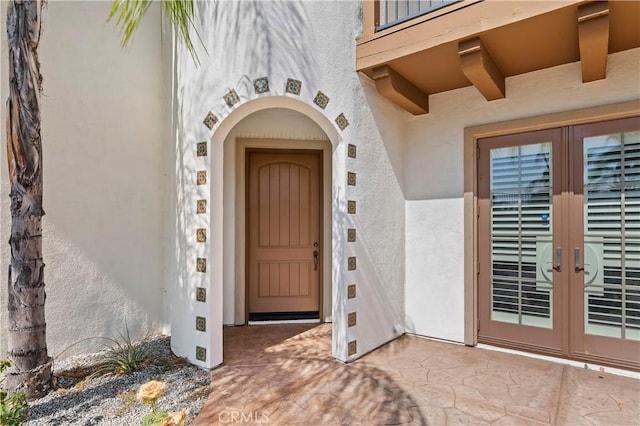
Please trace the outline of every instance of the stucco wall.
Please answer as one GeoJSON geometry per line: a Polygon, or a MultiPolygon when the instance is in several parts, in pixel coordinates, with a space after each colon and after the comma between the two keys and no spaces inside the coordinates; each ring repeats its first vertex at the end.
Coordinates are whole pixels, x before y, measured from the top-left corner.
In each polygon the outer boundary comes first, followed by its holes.
{"type": "MultiPolygon", "coordinates": [[[[174,110],[176,114],[177,204],[175,222],[178,229],[174,251],[178,266],[178,283],[172,296],[183,308],[172,314],[174,350],[194,361],[194,345],[208,345],[207,359],[199,364],[212,366],[218,361],[220,339],[214,336],[222,319],[221,309],[222,277],[221,268],[228,268],[228,263],[223,262],[222,246],[215,239],[205,246],[194,244],[195,227],[205,226],[212,237],[220,236],[223,220],[217,206],[223,200],[220,182],[224,177],[218,159],[224,157],[222,145],[215,136],[232,130],[225,128],[225,121],[259,98],[284,97],[303,102],[311,115],[318,114],[319,121],[333,127],[336,138],[332,139],[334,154],[334,213],[333,260],[339,272],[332,277],[334,289],[334,356],[347,360],[346,341],[358,340],[358,357],[402,332],[404,305],[404,199],[401,188],[402,160],[400,142],[405,114],[378,96],[368,81],[361,81],[355,71],[355,40],[359,33],[361,1],[333,2],[316,1],[236,2],[198,3],[200,33],[209,55],[200,50],[201,67],[195,67],[183,47],[178,47],[174,110]],[[270,93],[256,95],[251,82],[258,77],[269,77],[270,93]],[[209,171],[209,188],[198,188],[194,183],[194,173],[204,167],[209,171]],[[194,213],[196,200],[206,196],[211,205],[210,216],[199,216],[194,213]],[[287,77],[303,81],[300,95],[285,94],[287,77]],[[221,97],[233,87],[240,97],[240,104],[228,108],[221,97]],[[209,140],[209,161],[195,156],[195,143],[209,140]],[[207,332],[197,332],[193,327],[194,315],[208,314],[207,332]],[[325,110],[313,105],[312,100],[319,89],[331,99],[325,110]],[[195,286],[206,285],[209,296],[205,305],[194,301],[195,286]],[[207,274],[195,274],[195,259],[201,256],[209,257],[207,274]],[[201,123],[210,110],[222,121],[211,131],[201,123]],[[358,297],[354,300],[346,300],[346,283],[358,283],[358,297]],[[347,198],[358,200],[358,214],[351,216],[345,214],[347,198]],[[338,130],[333,120],[342,112],[351,124],[343,131],[338,130]],[[346,328],[346,312],[358,311],[357,327],[346,328]],[[346,243],[346,227],[356,227],[358,234],[357,243],[346,243]],[[356,255],[358,260],[357,271],[346,272],[346,257],[356,255]],[[346,157],[346,144],[356,144],[358,156],[354,162],[346,157]],[[346,187],[346,171],[357,172],[357,186],[346,187]]],[[[262,137],[268,137],[270,132],[265,129],[262,137]]]]}
{"type": "Polygon", "coordinates": [[[405,158],[407,251],[406,262],[406,315],[407,331],[428,336],[462,342],[464,337],[464,272],[463,242],[464,231],[463,202],[463,140],[465,127],[498,122],[637,99],[640,97],[640,48],[608,56],[607,79],[584,84],[581,80],[581,66],[579,62],[508,78],[506,82],[506,98],[488,103],[473,86],[430,96],[430,113],[426,116],[413,118],[408,122],[405,158]]]}
{"type": "MultiPolygon", "coordinates": [[[[47,334],[50,354],[56,355],[73,342],[92,336],[117,336],[117,330],[124,331],[125,321],[134,337],[147,332],[169,331],[163,313],[164,290],[162,257],[165,228],[162,215],[168,191],[163,181],[163,151],[169,136],[163,126],[163,79],[159,6],[153,6],[137,34],[132,48],[122,51],[119,37],[106,21],[111,6],[110,2],[71,2],[51,1],[45,10],[40,50],[41,70],[45,80],[42,101],[42,128],[44,171],[44,248],[47,334]]],[[[2,148],[1,188],[2,224],[0,231],[2,315],[0,356],[6,349],[6,282],[9,253],[7,242],[9,237],[8,185],[5,152],[2,148]]],[[[6,33],[2,27],[1,105],[4,124],[7,74],[6,59],[6,33]]],[[[87,341],[69,350],[65,355],[104,348],[102,341],[87,341]]],[[[4,21],[6,3],[0,4],[4,21]]]]}

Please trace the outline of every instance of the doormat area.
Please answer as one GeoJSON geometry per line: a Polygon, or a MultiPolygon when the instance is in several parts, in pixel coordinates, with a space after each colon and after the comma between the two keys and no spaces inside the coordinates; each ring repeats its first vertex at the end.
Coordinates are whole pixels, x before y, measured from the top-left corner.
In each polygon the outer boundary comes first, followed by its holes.
{"type": "Polygon", "coordinates": [[[271,321],[294,320],[307,320],[312,319],[316,320],[319,319],[319,311],[299,311],[295,312],[277,312],[255,313],[249,313],[249,321],[271,321]]]}

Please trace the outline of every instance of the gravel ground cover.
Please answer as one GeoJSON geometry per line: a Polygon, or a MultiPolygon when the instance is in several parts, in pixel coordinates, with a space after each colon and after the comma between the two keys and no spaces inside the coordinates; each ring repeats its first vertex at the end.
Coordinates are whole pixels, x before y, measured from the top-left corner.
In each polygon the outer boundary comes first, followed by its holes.
{"type": "Polygon", "coordinates": [[[166,336],[158,336],[142,343],[143,347],[151,356],[152,364],[131,375],[107,375],[96,377],[89,376],[96,370],[96,364],[110,355],[108,351],[91,354],[75,356],[54,364],[54,373],[58,381],[58,388],[43,398],[30,402],[29,416],[26,426],[87,425],[140,425],[140,421],[150,410],[149,406],[141,403],[135,398],[139,386],[151,380],[159,380],[168,384],[164,394],[157,402],[157,409],[171,411],[188,410],[188,423],[192,421],[201,409],[209,393],[210,372],[188,364],[171,353],[170,346],[170,338],[166,336]]]}

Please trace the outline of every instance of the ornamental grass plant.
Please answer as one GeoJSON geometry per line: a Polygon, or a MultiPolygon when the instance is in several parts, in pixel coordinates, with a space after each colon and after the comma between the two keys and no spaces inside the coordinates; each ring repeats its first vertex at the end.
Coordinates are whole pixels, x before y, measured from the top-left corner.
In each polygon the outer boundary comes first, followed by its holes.
{"type": "Polygon", "coordinates": [[[4,380],[4,374],[5,370],[12,366],[12,362],[7,359],[0,359],[0,426],[19,426],[27,420],[29,408],[25,393],[16,393],[11,395],[1,387],[4,380]]]}

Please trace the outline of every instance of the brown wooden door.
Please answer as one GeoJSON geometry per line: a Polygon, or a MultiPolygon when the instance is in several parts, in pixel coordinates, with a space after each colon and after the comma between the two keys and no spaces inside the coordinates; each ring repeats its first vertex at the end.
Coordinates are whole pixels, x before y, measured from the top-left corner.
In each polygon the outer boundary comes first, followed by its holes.
{"type": "Polygon", "coordinates": [[[478,171],[479,341],[572,358],[639,369],[640,360],[640,118],[631,118],[483,139],[479,141],[478,171]]]}
{"type": "Polygon", "coordinates": [[[320,153],[268,152],[248,152],[248,286],[249,320],[271,319],[319,318],[321,256],[320,237],[320,178],[321,166],[320,153]]]}

